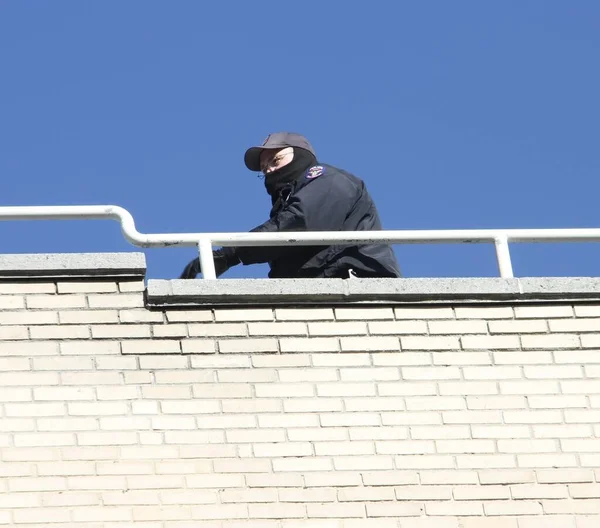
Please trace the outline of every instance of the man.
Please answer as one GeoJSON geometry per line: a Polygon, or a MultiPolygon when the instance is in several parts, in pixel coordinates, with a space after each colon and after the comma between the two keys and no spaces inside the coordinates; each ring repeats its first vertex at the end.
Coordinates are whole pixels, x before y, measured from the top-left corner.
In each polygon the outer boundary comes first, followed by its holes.
{"type": "MultiPolygon", "coordinates": [[[[245,166],[252,171],[260,171],[264,174],[266,191],[271,197],[272,207],[269,219],[251,232],[308,231],[353,231],[382,230],[377,210],[362,180],[345,171],[323,163],[318,163],[314,150],[306,138],[298,134],[286,132],[270,134],[262,145],[248,149],[245,154],[245,166]]],[[[237,247],[227,247],[213,251],[217,277],[239,262],[245,265],[268,262],[270,266],[269,278],[347,278],[351,276],[364,277],[399,277],[400,273],[397,261],[391,247],[385,244],[368,244],[364,245],[237,247]]],[[[180,278],[191,279],[201,272],[199,258],[190,261],[180,278]]]]}

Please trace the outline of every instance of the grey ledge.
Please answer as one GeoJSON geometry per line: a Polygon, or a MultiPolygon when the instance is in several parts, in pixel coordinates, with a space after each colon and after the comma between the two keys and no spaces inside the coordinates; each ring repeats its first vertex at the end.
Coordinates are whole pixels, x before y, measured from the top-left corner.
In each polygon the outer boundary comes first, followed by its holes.
{"type": "Polygon", "coordinates": [[[172,306],[225,305],[328,304],[369,303],[421,303],[522,302],[572,300],[600,300],[600,278],[524,278],[520,279],[486,278],[419,278],[385,279],[230,279],[204,280],[148,280],[147,302],[152,307],[172,306]]]}
{"type": "Polygon", "coordinates": [[[90,277],[118,277],[141,278],[145,277],[146,269],[145,254],[137,252],[125,253],[86,253],[34,254],[10,254],[0,255],[0,278],[22,278],[75,277],[79,278],[90,277]]]}

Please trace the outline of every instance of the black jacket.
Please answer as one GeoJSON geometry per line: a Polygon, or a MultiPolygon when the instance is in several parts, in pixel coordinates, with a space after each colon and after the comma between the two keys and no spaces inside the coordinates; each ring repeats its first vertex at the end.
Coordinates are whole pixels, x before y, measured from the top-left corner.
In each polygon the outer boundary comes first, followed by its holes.
{"type": "MultiPolygon", "coordinates": [[[[362,231],[382,229],[377,209],[362,180],[345,171],[326,164],[321,164],[310,168],[298,179],[284,188],[276,199],[267,222],[255,228],[252,232],[306,231],[362,231]]],[[[348,270],[353,269],[358,277],[400,277],[398,263],[391,247],[383,243],[357,246],[293,246],[243,247],[235,248],[242,264],[269,262],[270,268],[269,278],[307,278],[348,277],[348,270]]]]}

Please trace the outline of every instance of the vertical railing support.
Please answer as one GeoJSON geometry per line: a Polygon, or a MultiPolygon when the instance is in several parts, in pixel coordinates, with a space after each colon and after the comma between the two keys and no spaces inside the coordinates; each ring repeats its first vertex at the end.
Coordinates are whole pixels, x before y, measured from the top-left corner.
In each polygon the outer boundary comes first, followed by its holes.
{"type": "Polygon", "coordinates": [[[217,279],[216,274],[213,255],[211,241],[208,239],[202,239],[198,242],[199,256],[203,278],[206,279],[217,279]]]}
{"type": "Polygon", "coordinates": [[[494,239],[499,272],[502,278],[513,278],[513,272],[509,248],[507,236],[499,236],[494,239]]]}

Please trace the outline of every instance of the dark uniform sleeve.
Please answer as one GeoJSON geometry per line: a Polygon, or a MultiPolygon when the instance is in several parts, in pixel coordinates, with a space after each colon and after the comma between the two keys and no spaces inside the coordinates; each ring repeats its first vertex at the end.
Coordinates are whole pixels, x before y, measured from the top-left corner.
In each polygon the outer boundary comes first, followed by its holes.
{"type": "MultiPolygon", "coordinates": [[[[341,231],[346,216],[358,198],[356,188],[346,182],[344,178],[336,178],[335,175],[324,174],[307,183],[295,193],[291,195],[282,209],[273,217],[250,231],[253,232],[322,231],[341,231]]],[[[244,265],[272,261],[298,249],[299,246],[264,246],[260,247],[238,247],[236,252],[244,265]]]]}

